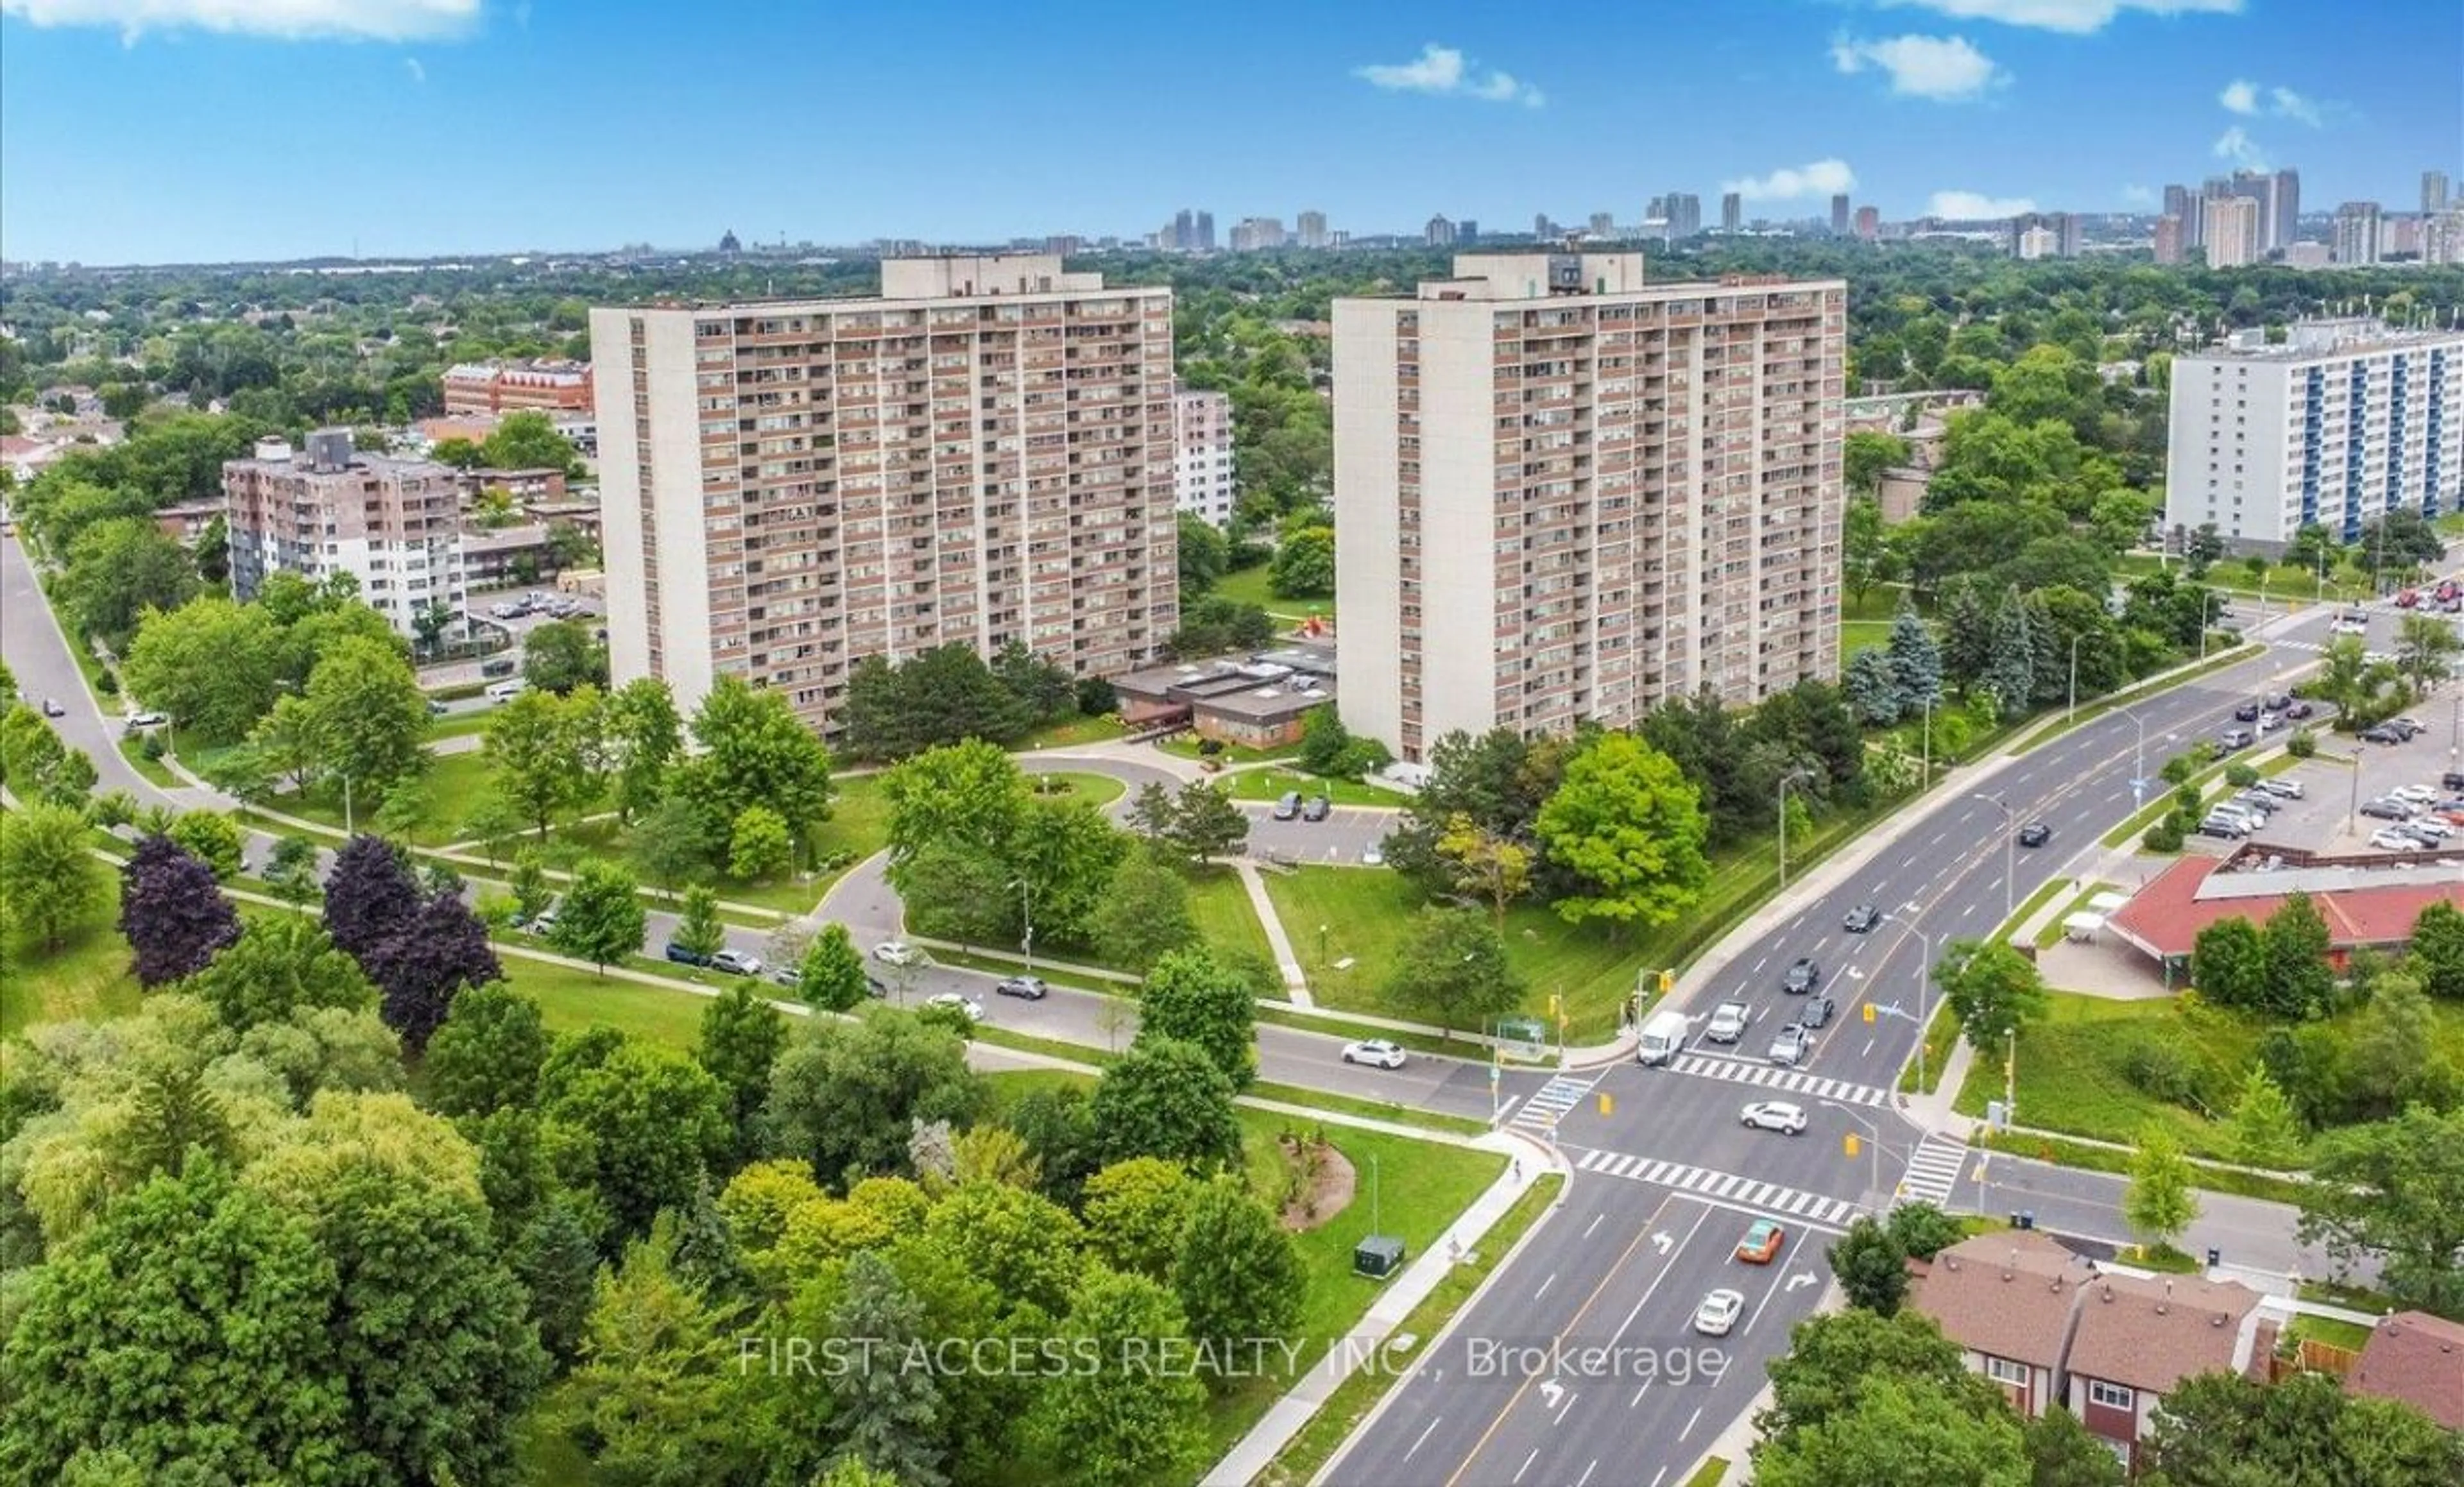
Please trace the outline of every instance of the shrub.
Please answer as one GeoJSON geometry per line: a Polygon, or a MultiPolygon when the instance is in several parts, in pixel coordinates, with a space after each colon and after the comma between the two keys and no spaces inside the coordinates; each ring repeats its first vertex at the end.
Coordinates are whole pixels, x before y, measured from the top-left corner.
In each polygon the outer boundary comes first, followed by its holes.
{"type": "Polygon", "coordinates": [[[2134,1087],[2151,1097],[2175,1104],[2187,1104],[2196,1096],[2197,1075],[2194,1060],[2176,1043],[2145,1037],[2131,1043],[2120,1061],[2120,1073],[2134,1087]]]}
{"type": "Polygon", "coordinates": [[[168,750],[164,735],[159,732],[149,732],[143,736],[140,747],[141,754],[148,760],[161,760],[168,750]]]}
{"type": "Polygon", "coordinates": [[[2260,777],[2258,771],[2248,763],[2234,762],[2228,767],[2225,776],[2228,785],[2236,789],[2244,789],[2255,785],[2260,777]]]}
{"type": "Polygon", "coordinates": [[[2182,850],[2186,836],[2179,815],[2175,813],[2162,818],[2147,829],[2143,838],[2143,846],[2150,852],[2171,854],[2182,850]]]}
{"type": "Polygon", "coordinates": [[[96,683],[96,690],[105,696],[118,695],[120,689],[116,674],[107,668],[99,673],[96,683]]]}
{"type": "Polygon", "coordinates": [[[2284,747],[2289,756],[2298,759],[2308,759],[2316,755],[2318,746],[2316,736],[2311,729],[2304,727],[2295,731],[2288,738],[2284,747]]]}
{"type": "Polygon", "coordinates": [[[2189,754],[2181,754],[2167,759],[2160,770],[2162,779],[2176,785],[2184,784],[2202,768],[2202,762],[2195,756],[2189,754]]]}

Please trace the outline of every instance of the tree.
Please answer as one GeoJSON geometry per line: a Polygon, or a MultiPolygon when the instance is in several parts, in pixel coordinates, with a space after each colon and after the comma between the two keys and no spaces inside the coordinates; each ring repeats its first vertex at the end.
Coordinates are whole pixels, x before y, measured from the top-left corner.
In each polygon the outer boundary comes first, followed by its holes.
{"type": "Polygon", "coordinates": [[[764,881],[784,874],[792,864],[793,842],[784,819],[766,806],[753,805],[740,812],[732,824],[729,851],[729,871],[732,876],[745,882],[764,881]]]}
{"type": "Polygon", "coordinates": [[[1897,723],[1904,713],[1889,654],[1883,647],[1868,645],[1852,652],[1842,669],[1841,684],[1847,702],[1859,723],[1867,727],[1885,727],[1897,723]]]}
{"type": "Polygon", "coordinates": [[[199,808],[181,812],[165,834],[192,856],[206,864],[219,881],[238,876],[243,864],[244,838],[231,819],[211,810],[199,808]]]}
{"type": "Polygon", "coordinates": [[[2263,1063],[2255,1062],[2249,1069],[2229,1118],[2226,1136],[2234,1161],[2256,1167],[2286,1170],[2299,1166],[2306,1144],[2304,1133],[2292,1104],[2263,1063]]]}
{"type": "MultiPolygon", "coordinates": [[[[884,1474],[902,1487],[937,1487],[945,1481],[937,1437],[941,1413],[940,1389],[931,1369],[891,1367],[856,1367],[826,1371],[824,1376],[835,1404],[831,1425],[840,1443],[834,1460],[858,1463],[884,1474]]],[[[838,1337],[865,1339],[874,1356],[892,1360],[922,1340],[927,1320],[923,1306],[886,1260],[870,1251],[850,1257],[831,1330],[838,1337]]]]}
{"type": "Polygon", "coordinates": [[[334,944],[318,921],[300,916],[277,915],[249,922],[234,940],[181,988],[210,1007],[223,1025],[236,1035],[259,1026],[291,1022],[302,1012],[321,1008],[360,1011],[373,1010],[379,997],[375,987],[354,960],[334,944]]]}
{"type": "Polygon", "coordinates": [[[696,885],[685,889],[682,909],[670,942],[704,964],[725,945],[725,928],[718,918],[716,895],[708,886],[696,885]]]}
{"type": "Polygon", "coordinates": [[[2238,1487],[2260,1482],[2332,1482],[2358,1487],[2406,1487],[2464,1477],[2464,1435],[2441,1429],[2416,1410],[2398,1401],[2347,1394],[2332,1374],[2304,1372],[2272,1385],[2220,1370],[2188,1378],[2167,1392],[2141,1451],[2150,1478],[2171,1487],[2238,1487]]]}
{"type": "Polygon", "coordinates": [[[99,1222],[23,1275],[25,1289],[0,1360],[11,1382],[10,1429],[0,1434],[0,1474],[20,1481],[69,1481],[75,1465],[107,1454],[124,1466],[124,1480],[165,1480],[183,1473],[218,1480],[304,1480],[332,1472],[355,1405],[330,1363],[336,1267],[300,1220],[266,1197],[236,1184],[226,1168],[207,1162],[180,1175],[158,1178],[106,1209],[99,1222]]]}
{"type": "Polygon", "coordinates": [[[1963,1035],[1974,1049],[1990,1054],[2024,1021],[2042,1017],[2048,1004],[2041,972],[2013,947],[2000,939],[1986,942],[1962,939],[1948,945],[1932,970],[1933,978],[1961,1022],[1963,1035]]]}
{"type": "Polygon", "coordinates": [[[1468,816],[1459,814],[1450,820],[1446,831],[1437,843],[1438,854],[1452,865],[1458,890],[1484,898],[1491,905],[1493,922],[1502,934],[1506,907],[1529,893],[1531,884],[1532,854],[1528,845],[1483,831],[1468,816]]]}
{"type": "Polygon", "coordinates": [[[1476,1028],[1521,1006],[1527,985],[1507,956],[1505,942],[1495,927],[1477,909],[1426,906],[1416,916],[1410,935],[1384,990],[1389,1004],[1436,1021],[1448,1037],[1456,1028],[1476,1028]]]}
{"type": "Polygon", "coordinates": [[[1576,888],[1556,900],[1557,913],[1571,924],[1602,919],[1620,930],[1632,927],[1655,928],[1670,922],[1698,900],[1710,872],[1703,850],[1707,833],[1699,793],[1668,756],[1631,735],[1611,733],[1595,738],[1568,763],[1562,782],[1542,809],[1534,827],[1553,864],[1573,878],[1576,888]]]}
{"type": "Polygon", "coordinates": [[[2239,915],[2218,919],[2199,932],[2195,940],[2191,971],[2192,982],[2204,998],[2220,1006],[2255,1007],[2267,1004],[2268,961],[2259,927],[2239,915]]]}
{"type": "Polygon", "coordinates": [[[752,1158],[758,1148],[754,1125],[768,1093],[772,1068],[785,1041],[785,1025],[781,1014],[748,985],[738,981],[703,1009],[694,1057],[720,1085],[731,1127],[737,1135],[734,1165],[752,1158]]]}
{"type": "Polygon", "coordinates": [[[1222,791],[1203,779],[1185,782],[1177,797],[1168,838],[1171,847],[1185,861],[1205,868],[1217,859],[1235,856],[1244,847],[1250,825],[1249,817],[1222,791]]]}
{"type": "Polygon", "coordinates": [[[2285,1017],[2301,1017],[2324,1010],[2333,990],[2332,973],[2328,961],[2330,937],[2323,918],[2308,894],[2298,892],[2289,895],[2268,919],[2262,933],[2268,970],[2266,1009],[2285,1017]]]}
{"type": "Polygon", "coordinates": [[[919,933],[957,942],[966,947],[1001,943],[1018,930],[1017,893],[1001,862],[949,843],[934,843],[903,863],[892,863],[891,877],[905,903],[909,924],[919,933]]]}
{"type": "Polygon", "coordinates": [[[1091,1254],[1117,1270],[1170,1280],[1199,1186],[1179,1165],[1151,1157],[1136,1157],[1106,1167],[1085,1179],[1083,1211],[1091,1254]]]}
{"type": "Polygon", "coordinates": [[[424,898],[399,850],[381,838],[363,834],[352,838],[337,855],[324,886],[323,922],[334,942],[364,966],[377,954],[382,947],[416,919],[424,898]]]}
{"type": "Polygon", "coordinates": [[[517,913],[524,923],[535,920],[547,909],[556,898],[556,891],[547,875],[544,861],[536,849],[526,848],[516,854],[509,885],[517,913]]]}
{"type": "Polygon", "coordinates": [[[1010,695],[1030,724],[1053,722],[1072,716],[1077,711],[1077,683],[1067,666],[1031,651],[1023,642],[1013,639],[1000,647],[988,665],[992,675],[1010,695]]]}
{"type": "Polygon", "coordinates": [[[1161,849],[1175,828],[1176,809],[1173,796],[1162,783],[1151,780],[1140,786],[1133,795],[1123,819],[1128,828],[1152,849],[1161,849]]]}
{"type": "Polygon", "coordinates": [[[1847,485],[1861,498],[1871,497],[1878,488],[1881,476],[1887,470],[1907,465],[1912,457],[1908,441],[1891,433],[1859,429],[1846,435],[1843,450],[1843,467],[1847,485]]]}
{"type": "Polygon", "coordinates": [[[534,826],[543,842],[558,814],[584,802],[595,791],[585,760],[586,736],[579,725],[583,709],[573,699],[530,688],[497,708],[488,722],[483,749],[493,789],[534,826]]]}
{"type": "Polygon", "coordinates": [[[2390,971],[2377,975],[2371,984],[2369,999],[2349,1029],[2342,1061],[2347,1086],[2347,1112],[2358,1119],[2383,1119],[2415,1104],[2441,1110],[2459,1104],[2456,1069],[2441,1049],[2434,1011],[2415,980],[2390,971]]]}
{"type": "Polygon", "coordinates": [[[1047,1461],[1069,1466],[1068,1477],[1083,1487],[1140,1487],[1195,1474],[1206,1447],[1203,1426],[1204,1387],[1193,1374],[1134,1366],[1130,1349],[1187,1337],[1185,1319],[1171,1292],[1153,1280],[1097,1269],[1075,1296],[1063,1332],[1076,1355],[1099,1360],[1094,1366],[1054,1378],[1039,1394],[1027,1430],[1047,1461]]]}
{"type": "Polygon", "coordinates": [[[448,1117],[484,1116],[500,1109],[527,1109],[534,1104],[550,1044],[538,1003],[498,981],[474,986],[452,1001],[446,1019],[427,1046],[422,1067],[429,1105],[448,1117]]]}
{"type": "Polygon", "coordinates": [[[909,1165],[909,1136],[916,1122],[968,1123],[982,1109],[986,1095],[979,1079],[967,1068],[963,1039],[902,1012],[880,1007],[863,1012],[851,1022],[814,1018],[794,1032],[775,1065],[761,1121],[770,1152],[803,1160],[819,1178],[831,1182],[849,1172],[902,1173],[909,1165]]]}
{"type": "Polygon", "coordinates": [[[591,627],[580,620],[552,620],[535,626],[523,638],[523,675],[530,688],[562,696],[584,685],[604,689],[609,684],[606,646],[592,637],[591,627]]]}
{"type": "Polygon", "coordinates": [[[11,705],[0,718],[0,777],[19,798],[73,808],[81,807],[98,780],[93,762],[81,751],[66,748],[45,718],[32,706],[21,702],[11,705]]]}
{"type": "Polygon", "coordinates": [[[2323,1243],[2340,1264],[2349,1265],[2365,1255],[2377,1258],[2383,1289],[2404,1303],[2453,1317],[2464,1308],[2464,1111],[2440,1112],[2417,1105],[2391,1119],[2327,1133],[2317,1142],[2311,1182],[2302,1189],[2298,1233],[2304,1243],[2323,1243]]]}
{"type": "Polygon", "coordinates": [[[572,880],[549,939],[556,950],[592,963],[603,977],[606,965],[640,951],[647,932],[647,916],[635,880],[622,866],[601,861],[586,862],[572,880]]]}
{"type": "Polygon", "coordinates": [[[1891,577],[1896,566],[1894,549],[1888,538],[1882,514],[1877,501],[1862,495],[1849,501],[1843,519],[1842,537],[1843,579],[1855,603],[1861,608],[1874,585],[1891,577]]]}
{"type": "Polygon", "coordinates": [[[844,924],[832,922],[811,940],[799,960],[796,988],[799,998],[818,1011],[845,1012],[862,1004],[869,991],[869,979],[863,957],[844,924]]]}
{"type": "Polygon", "coordinates": [[[571,441],[557,430],[547,413],[522,410],[508,413],[477,447],[480,461],[489,469],[499,470],[556,470],[570,474],[580,474],[582,468],[571,441]]]}
{"type": "Polygon", "coordinates": [[[1992,617],[1987,666],[1982,680],[1996,699],[2002,715],[2006,720],[2027,712],[2035,693],[2035,645],[2026,606],[2017,587],[2008,590],[1992,617]]]}
{"type": "Polygon", "coordinates": [[[124,649],[147,610],[168,611],[179,609],[195,596],[199,584],[189,554],[146,517],[113,516],[92,524],[65,545],[66,562],[57,579],[56,600],[72,632],[95,638],[115,650],[124,649]]]}
{"type": "Polygon", "coordinates": [[[209,740],[228,742],[241,738],[274,705],[282,655],[282,629],[261,606],[239,604],[220,596],[206,595],[171,611],[148,610],[141,620],[122,669],[122,684],[133,696],[168,715],[174,727],[209,740]]]}
{"type": "Polygon", "coordinates": [[[2008,1410],[1979,1410],[1955,1390],[1897,1378],[1881,1378],[1861,1389],[1847,1407],[1816,1427],[1766,1438],[1752,1449],[1753,1480],[1762,1487],[1893,1487],[1911,1482],[1960,1484],[1964,1487],[2030,1487],[2031,1474],[2026,1440],[2017,1416],[2008,1410]]]}
{"type": "Polygon", "coordinates": [[[1203,517],[1191,511],[1181,511],[1177,517],[1179,589],[1184,601],[1193,601],[1204,595],[1228,570],[1229,546],[1222,533],[1203,517]]]}
{"type": "Polygon", "coordinates": [[[1140,971],[1155,966],[1160,957],[1199,942],[1200,936],[1190,910],[1187,889],[1177,875],[1158,862],[1149,850],[1133,851],[1117,868],[1089,925],[1092,943],[1109,962],[1140,971]]]}
{"type": "Polygon", "coordinates": [[[613,780],[614,803],[621,819],[629,823],[660,798],[671,765],[682,751],[683,726],[671,690],[663,678],[644,677],[631,680],[609,696],[606,708],[605,743],[613,780]]]}
{"type": "Polygon", "coordinates": [[[2076,1415],[2058,1404],[2052,1404],[2036,1418],[2023,1421],[2031,1467],[2031,1487],[2122,1487],[2127,1476],[2121,1461],[2101,1437],[2088,1432],[2076,1415]]]}
{"type": "Polygon", "coordinates": [[[687,1208],[714,1164],[725,1158],[734,1135],[727,1122],[725,1093],[712,1076],[688,1057],[622,1037],[601,1062],[560,1079],[553,1055],[542,1083],[547,1117],[556,1129],[560,1171],[593,1193],[621,1238],[647,1234],[660,1210],[687,1208]]]}
{"type": "Polygon", "coordinates": [[[195,973],[239,935],[238,915],[220,892],[209,868],[165,837],[156,833],[143,840],[122,867],[119,927],[135,952],[133,971],[142,987],[152,990],[195,973]]]}
{"type": "MultiPolygon", "coordinates": [[[[1270,1210],[1251,1196],[1242,1179],[1221,1173],[1192,1193],[1171,1279],[1187,1319],[1191,1335],[1221,1363],[1235,1357],[1234,1348],[1254,1346],[1252,1340],[1289,1338],[1299,1323],[1308,1277],[1292,1239],[1270,1210]]],[[[1230,1389],[1241,1375],[1218,1371],[1216,1388],[1230,1389]]]]}
{"type": "Polygon", "coordinates": [[[430,451],[430,457],[438,462],[462,470],[475,469],[487,462],[477,442],[459,436],[451,436],[434,443],[430,451]]]}
{"type": "Polygon", "coordinates": [[[862,756],[891,760],[972,739],[1001,744],[1016,741],[1044,714],[1057,708],[1064,673],[1036,660],[1023,645],[1004,653],[1004,669],[1019,687],[1008,686],[971,645],[955,641],[895,665],[881,656],[864,658],[850,674],[843,712],[850,750],[862,756]]]}
{"type": "Polygon", "coordinates": [[[452,1002],[463,990],[503,980],[503,971],[488,940],[487,929],[459,895],[440,892],[428,895],[410,920],[361,962],[383,994],[379,1011],[386,1024],[401,1036],[406,1049],[415,1058],[448,1017],[452,1002]]]}
{"type": "Polygon", "coordinates": [[[1234,1085],[1203,1048],[1174,1039],[1142,1034],[1128,1052],[1106,1069],[1098,1082],[1091,1106],[1099,1160],[1108,1163],[1138,1156],[1155,1156],[1205,1171],[1238,1161],[1242,1139],[1233,1104],[1234,1085]]]}
{"type": "Polygon", "coordinates": [[[1959,1222],[1934,1204],[1919,1201],[1898,1203],[1891,1211],[1886,1221],[1892,1237],[1908,1256],[1928,1259],[1963,1237],[1963,1231],[1959,1222]]]}
{"type": "Polygon", "coordinates": [[[1191,660],[1240,650],[1253,650],[1273,641],[1276,623],[1260,604],[1243,603],[1218,594],[1201,599],[1183,612],[1179,628],[1167,639],[1163,647],[1171,657],[1191,660]]]}
{"type": "Polygon", "coordinates": [[[2192,1186],[2193,1172],[2177,1139],[2164,1126],[2152,1124],[2142,1129],[2129,1169],[2130,1178],[2122,1208],[2125,1222],[2150,1246],[2169,1246],[2197,1217],[2201,1207],[2192,1186]]]}
{"type": "Polygon", "coordinates": [[[429,723],[425,697],[398,645],[354,636],[325,650],[310,674],[303,696],[307,725],[313,733],[323,769],[349,779],[361,791],[380,792],[423,767],[429,723]]]}
{"type": "Polygon", "coordinates": [[[2454,626],[2443,616],[2413,611],[2406,612],[2400,617],[2394,653],[2398,670],[2409,679],[2416,693],[2447,679],[2453,673],[2454,655],[2464,648],[2464,637],[2459,637],[2454,626]]]}
{"type": "Polygon", "coordinates": [[[1279,544],[1270,568],[1269,587],[1277,597],[1290,599],[1328,598],[1335,591],[1335,544],[1332,527],[1313,525],[1287,535],[1279,544]]]}
{"type": "Polygon", "coordinates": [[[2443,899],[2433,900],[2416,916],[2409,950],[2425,992],[2440,999],[2464,998],[2464,912],[2443,899]]]}
{"type": "Polygon", "coordinates": [[[739,1367],[738,1309],[715,1301],[677,1262],[677,1228],[672,1214],[626,1247],[620,1264],[600,1272],[580,1349],[582,1360],[565,1387],[572,1419],[594,1441],[594,1469],[641,1487],[690,1487],[696,1482],[739,1480],[758,1461],[757,1439],[745,1427],[756,1399],[757,1378],[739,1367]]]}
{"type": "Polygon", "coordinates": [[[1868,1215],[1858,1218],[1843,1236],[1828,1250],[1831,1267],[1852,1304],[1886,1317],[1897,1311],[1906,1294],[1910,1279],[1906,1267],[1908,1256],[1889,1228],[1868,1215]]]}
{"type": "Polygon", "coordinates": [[[1203,947],[1174,951],[1161,958],[1145,979],[1140,994],[1140,1039],[1152,1038],[1180,1040],[1202,1051],[1237,1091],[1247,1087],[1256,1073],[1255,1000],[1243,974],[1203,947]]]}
{"type": "MultiPolygon", "coordinates": [[[[1850,1410],[1865,1389],[1881,1381],[1948,1394],[1973,1413],[2000,1413],[2006,1410],[1997,1388],[1965,1368],[1960,1349],[1943,1337],[1938,1326],[1923,1313],[1904,1307],[1888,1317],[1860,1308],[1815,1315],[1795,1325],[1789,1352],[1769,1364],[1773,1403],[1754,1419],[1766,1440],[1814,1431],[1850,1410]]],[[[1906,1480],[1930,1480],[1920,1475],[1906,1480]]]]}
{"type": "Polygon", "coordinates": [[[91,854],[89,823],[83,814],[54,804],[36,803],[0,815],[0,919],[11,932],[34,937],[46,954],[56,952],[101,902],[104,890],[100,865],[91,854]]]}
{"type": "Polygon", "coordinates": [[[374,822],[379,834],[397,842],[410,841],[431,814],[434,806],[433,795],[424,779],[411,776],[397,782],[384,793],[383,803],[375,814],[374,822]]]}
{"type": "Polygon", "coordinates": [[[678,795],[660,798],[635,824],[628,846],[628,859],[644,879],[671,894],[705,872],[727,845],[718,820],[693,802],[678,795]]]}
{"type": "Polygon", "coordinates": [[[668,789],[695,802],[723,829],[747,807],[758,803],[777,812],[788,824],[800,861],[811,861],[812,835],[827,818],[831,794],[828,753],[819,736],[797,716],[783,692],[754,689],[734,675],[721,675],[706,694],[693,721],[693,734],[704,752],[673,768],[668,789]]]}

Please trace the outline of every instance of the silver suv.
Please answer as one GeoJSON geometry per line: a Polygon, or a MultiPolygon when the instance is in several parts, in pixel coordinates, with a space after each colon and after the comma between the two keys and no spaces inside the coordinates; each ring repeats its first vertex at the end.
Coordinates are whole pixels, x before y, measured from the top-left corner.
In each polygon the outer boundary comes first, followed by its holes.
{"type": "Polygon", "coordinates": [[[1739,1040],[1749,1022],[1749,1007],[1742,1001],[1727,1001],[1715,1007],[1705,1032],[1705,1039],[1713,1042],[1732,1044],[1739,1040]]]}

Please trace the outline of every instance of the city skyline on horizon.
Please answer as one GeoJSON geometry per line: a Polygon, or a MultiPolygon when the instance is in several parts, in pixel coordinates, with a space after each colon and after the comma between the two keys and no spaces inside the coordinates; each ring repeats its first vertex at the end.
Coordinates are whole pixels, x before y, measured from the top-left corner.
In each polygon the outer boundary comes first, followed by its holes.
{"type": "Polygon", "coordinates": [[[583,9],[496,0],[0,0],[0,252],[11,259],[136,264],[446,256],[707,243],[731,228],[748,243],[997,243],[1044,234],[1141,238],[1184,206],[1212,202],[1221,236],[1242,218],[1324,210],[1338,230],[1409,236],[1434,213],[1520,231],[1538,210],[1573,225],[1603,209],[1631,226],[1654,194],[1699,194],[1713,224],[1723,191],[1740,192],[1745,221],[1822,219],[1837,192],[1891,220],[1999,218],[2029,210],[2154,213],[2164,186],[2248,168],[2298,167],[2312,211],[2361,199],[2409,211],[2425,169],[2464,175],[2453,57],[2464,46],[2464,14],[2419,0],[2334,16],[2245,0],[1742,0],[1714,13],[1615,14],[1574,32],[1514,25],[1452,0],[1392,14],[1317,11],[1274,0],[1231,18],[1092,0],[1070,28],[966,0],[929,0],[930,14],[780,15],[720,5],[686,14],[628,0],[583,9]]]}

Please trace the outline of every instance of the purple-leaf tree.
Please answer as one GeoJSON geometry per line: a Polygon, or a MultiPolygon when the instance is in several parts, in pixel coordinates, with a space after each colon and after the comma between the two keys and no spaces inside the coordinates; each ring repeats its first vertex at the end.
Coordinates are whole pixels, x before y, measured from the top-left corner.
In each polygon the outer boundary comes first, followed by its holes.
{"type": "Polygon", "coordinates": [[[324,924],[335,944],[352,955],[380,986],[384,984],[372,962],[381,946],[407,928],[422,910],[423,895],[410,871],[396,849],[382,838],[363,834],[355,837],[339,852],[325,886],[324,924]]]}
{"type": "Polygon", "coordinates": [[[428,898],[412,918],[362,963],[383,993],[379,1013],[413,1055],[423,1052],[432,1035],[445,1022],[453,997],[464,988],[502,979],[502,969],[489,942],[485,926],[459,897],[441,893],[428,898]]]}
{"type": "Polygon", "coordinates": [[[222,896],[211,869],[164,835],[146,836],[123,866],[119,926],[135,952],[135,973],[143,988],[150,990],[186,977],[203,969],[222,948],[237,939],[241,927],[232,906],[222,896]]]}

